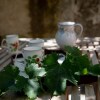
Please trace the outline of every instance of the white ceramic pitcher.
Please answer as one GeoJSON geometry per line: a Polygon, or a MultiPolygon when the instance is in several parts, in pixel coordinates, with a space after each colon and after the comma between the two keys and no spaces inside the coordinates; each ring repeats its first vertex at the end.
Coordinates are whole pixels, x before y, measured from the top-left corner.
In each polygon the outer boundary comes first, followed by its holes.
{"type": "Polygon", "coordinates": [[[83,26],[81,24],[73,22],[60,22],[58,25],[58,32],[57,32],[55,37],[56,39],[57,44],[59,45],[61,49],[64,49],[64,47],[69,45],[70,46],[75,46],[77,38],[79,38],[81,35],[83,31],[83,26]],[[81,28],[80,31],[81,32],[75,32],[75,27],[78,26],[81,28]]]}

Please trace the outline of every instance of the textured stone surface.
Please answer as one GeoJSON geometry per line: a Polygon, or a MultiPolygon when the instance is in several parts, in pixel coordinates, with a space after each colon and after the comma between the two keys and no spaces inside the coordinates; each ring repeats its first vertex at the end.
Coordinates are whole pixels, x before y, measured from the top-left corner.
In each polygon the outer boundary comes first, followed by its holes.
{"type": "Polygon", "coordinates": [[[60,21],[73,21],[81,23],[83,25],[84,29],[83,35],[86,36],[100,36],[100,0],[0,0],[0,37],[1,35],[18,33],[22,36],[29,37],[33,36],[31,37],[55,37],[55,36],[57,29],[57,23],[60,21]]]}
{"type": "Polygon", "coordinates": [[[31,20],[31,28],[33,35],[35,35],[37,37],[55,37],[55,35],[57,31],[57,25],[59,21],[65,21],[74,20],[74,18],[72,8],[72,2],[73,4],[72,0],[30,0],[30,14],[32,19],[31,20]],[[35,6],[32,6],[33,5],[35,6]]]}
{"type": "Polygon", "coordinates": [[[29,11],[28,7],[29,9],[29,1],[27,0],[0,0],[0,35],[9,34],[15,34],[17,33],[23,35],[21,34],[27,35],[27,34],[30,30],[30,22],[29,11]]]}
{"type": "Polygon", "coordinates": [[[93,36],[91,37],[96,36],[100,36],[100,0],[88,0],[90,1],[86,0],[74,0],[76,1],[74,5],[75,7],[74,11],[74,15],[75,21],[82,23],[84,27],[84,36],[93,36]]]}

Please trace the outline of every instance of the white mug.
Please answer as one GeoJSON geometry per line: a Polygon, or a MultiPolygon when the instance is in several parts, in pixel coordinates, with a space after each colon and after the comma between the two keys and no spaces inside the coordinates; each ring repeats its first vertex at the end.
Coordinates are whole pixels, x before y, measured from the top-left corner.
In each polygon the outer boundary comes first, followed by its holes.
{"type": "Polygon", "coordinates": [[[27,59],[29,56],[32,57],[35,55],[37,55],[37,58],[38,56],[41,60],[44,54],[44,51],[41,47],[37,46],[33,46],[35,47],[27,47],[23,48],[22,52],[24,59],[27,59]]]}
{"type": "Polygon", "coordinates": [[[38,46],[43,48],[44,46],[44,40],[42,39],[36,38],[38,39],[33,39],[29,41],[28,46],[38,46]]]}
{"type": "Polygon", "coordinates": [[[16,56],[14,60],[14,65],[18,67],[21,72],[23,72],[25,68],[26,63],[25,59],[27,59],[29,57],[34,57],[32,56],[37,55],[37,56],[41,62],[42,59],[44,54],[44,50],[40,47],[39,46],[35,46],[33,47],[27,47],[23,48],[22,52],[23,58],[21,59],[22,58],[18,59],[17,60],[18,53],[16,56]],[[22,63],[23,62],[25,63],[22,63]]]}
{"type": "Polygon", "coordinates": [[[6,35],[6,38],[2,40],[1,45],[3,47],[7,47],[8,51],[13,54],[14,52],[15,54],[18,50],[19,44],[19,40],[18,35],[6,35]],[[4,42],[6,42],[6,45],[4,45],[4,42]]]}

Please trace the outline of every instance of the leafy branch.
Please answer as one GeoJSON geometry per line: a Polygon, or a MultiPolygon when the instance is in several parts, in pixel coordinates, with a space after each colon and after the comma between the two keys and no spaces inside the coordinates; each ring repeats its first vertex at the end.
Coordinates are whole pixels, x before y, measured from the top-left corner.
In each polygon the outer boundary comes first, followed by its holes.
{"type": "Polygon", "coordinates": [[[40,93],[47,92],[48,92],[52,95],[50,96],[56,95],[60,95],[64,93],[65,93],[66,89],[67,85],[66,87],[68,81],[77,86],[79,81],[81,77],[87,75],[96,76],[100,75],[100,64],[93,65],[91,61],[86,54],[82,54],[80,50],[76,47],[72,47],[69,46],[65,47],[66,53],[66,54],[62,63],[59,63],[59,54],[57,53],[53,53],[45,55],[42,61],[36,56],[32,57],[29,57],[26,61],[25,73],[28,75],[28,78],[26,78],[22,76],[19,75],[19,71],[20,72],[18,68],[12,65],[10,65],[3,69],[0,73],[0,90],[1,94],[9,89],[16,92],[17,91],[23,91],[25,95],[26,95],[30,98],[34,98],[35,99],[40,93]]]}

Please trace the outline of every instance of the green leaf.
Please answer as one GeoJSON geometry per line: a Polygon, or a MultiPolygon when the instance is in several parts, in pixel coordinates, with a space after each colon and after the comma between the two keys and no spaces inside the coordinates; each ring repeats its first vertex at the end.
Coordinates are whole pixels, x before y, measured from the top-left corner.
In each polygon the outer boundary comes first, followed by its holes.
{"type": "Polygon", "coordinates": [[[35,79],[30,79],[29,81],[28,79],[28,83],[29,84],[25,85],[24,91],[27,96],[31,99],[35,99],[37,97],[38,93],[39,85],[38,81],[34,80],[35,79]]]}
{"type": "Polygon", "coordinates": [[[28,79],[22,76],[18,76],[15,81],[15,82],[16,91],[22,91],[25,86],[27,83],[28,79]]]}
{"type": "Polygon", "coordinates": [[[70,63],[69,59],[67,59],[69,58],[65,59],[61,66],[62,66],[63,69],[64,67],[65,74],[64,74],[68,81],[69,81],[75,85],[77,85],[77,81],[78,77],[79,76],[75,75],[76,70],[77,72],[76,67],[78,67],[70,63]]]}
{"type": "MultiPolygon", "coordinates": [[[[76,85],[77,85],[77,80],[78,78],[77,77],[79,76],[75,75],[76,70],[77,72],[76,68],[76,66],[78,70],[79,66],[77,67],[78,66],[74,63],[76,63],[75,56],[74,56],[70,54],[70,56],[67,52],[67,56],[64,61],[61,65],[58,63],[59,55],[58,57],[57,53],[55,58],[53,54],[51,54],[44,59],[45,60],[44,63],[45,66],[44,66],[47,72],[45,78],[45,84],[49,89],[52,94],[57,94],[55,95],[60,94],[61,94],[65,92],[66,88],[66,82],[67,80],[71,82],[76,85]],[[52,60],[54,61],[51,61],[52,60]]],[[[78,61],[79,63],[79,60],[78,61]]]]}
{"type": "Polygon", "coordinates": [[[0,73],[0,89],[2,92],[8,90],[8,89],[10,86],[14,85],[15,82],[15,78],[18,76],[19,72],[18,68],[14,66],[8,65],[10,66],[5,67],[0,73]]]}
{"type": "Polygon", "coordinates": [[[35,77],[33,78],[37,77],[41,77],[45,75],[46,73],[45,69],[41,67],[39,67],[39,65],[35,63],[33,63],[29,65],[25,68],[26,73],[28,74],[30,78],[32,78],[35,77]]]}
{"type": "Polygon", "coordinates": [[[88,72],[87,68],[84,68],[83,71],[83,75],[87,75],[88,73],[88,72]]]}
{"type": "Polygon", "coordinates": [[[67,71],[66,74],[67,80],[77,86],[77,82],[78,82],[75,75],[73,75],[71,71],[67,71]]]}
{"type": "Polygon", "coordinates": [[[89,69],[89,74],[94,75],[92,76],[96,76],[100,75],[100,64],[96,64],[96,65],[89,67],[88,71],[89,69]]]}
{"type": "Polygon", "coordinates": [[[44,83],[48,88],[51,93],[55,95],[64,93],[66,88],[66,80],[67,80],[65,76],[64,78],[64,75],[66,72],[62,66],[59,66],[61,65],[57,63],[57,64],[52,67],[52,64],[51,66],[49,65],[50,66],[46,66],[51,68],[47,68],[47,73],[46,74],[44,83]]]}
{"type": "Polygon", "coordinates": [[[60,64],[59,63],[59,55],[58,53],[54,53],[46,55],[41,62],[39,59],[36,55],[32,57],[28,57],[28,59],[26,59],[26,64],[25,71],[29,78],[26,78],[22,76],[19,76],[19,71],[17,67],[13,66],[8,66],[3,69],[0,73],[0,93],[2,93],[8,90],[9,89],[12,91],[24,91],[24,92],[29,98],[33,100],[34,99],[42,92],[46,90],[48,91],[48,89],[50,94],[51,92],[51,95],[59,95],[65,93],[66,89],[66,86],[68,81],[75,85],[77,85],[81,75],[87,75],[89,74],[93,76],[97,76],[100,75],[100,64],[93,65],[92,63],[86,54],[84,55],[77,47],[73,47],[68,46],[64,47],[66,48],[65,51],[66,53],[64,61],[60,64]],[[41,66],[41,67],[39,66],[40,64],[41,66]]]}
{"type": "Polygon", "coordinates": [[[8,75],[13,77],[14,78],[19,74],[19,70],[18,67],[17,67],[13,65],[9,65],[7,66],[0,72],[3,73],[9,74],[8,75]]]}
{"type": "MultiPolygon", "coordinates": [[[[84,73],[84,69],[86,69],[91,66],[91,63],[87,55],[83,55],[81,54],[76,56],[71,54],[67,54],[66,57],[66,58],[63,63],[63,67],[64,65],[68,68],[66,69],[70,69],[72,72],[72,74],[76,74],[77,72],[77,75],[83,75],[84,73]]],[[[88,74],[88,71],[87,72],[88,74]]],[[[86,73],[85,72],[85,74],[86,74],[86,73]]]]}
{"type": "Polygon", "coordinates": [[[63,76],[64,72],[63,73],[64,69],[62,68],[61,67],[59,63],[58,64],[59,55],[55,53],[54,53],[47,55],[43,60],[43,66],[41,67],[44,67],[46,71],[47,72],[45,77],[44,80],[45,80],[44,83],[47,88],[48,86],[48,88],[52,94],[56,95],[59,94],[64,93],[66,88],[66,81],[67,79],[63,76]]]}
{"type": "Polygon", "coordinates": [[[44,57],[43,64],[48,66],[56,64],[58,61],[57,61],[59,57],[59,55],[55,53],[50,54],[46,55],[46,57],[44,57]]]}
{"type": "Polygon", "coordinates": [[[36,63],[36,60],[35,60],[37,56],[35,55],[32,57],[29,56],[26,60],[26,65],[28,65],[32,63],[36,63]]]}
{"type": "Polygon", "coordinates": [[[65,46],[66,53],[77,56],[81,55],[81,52],[77,47],[65,46]]]}

